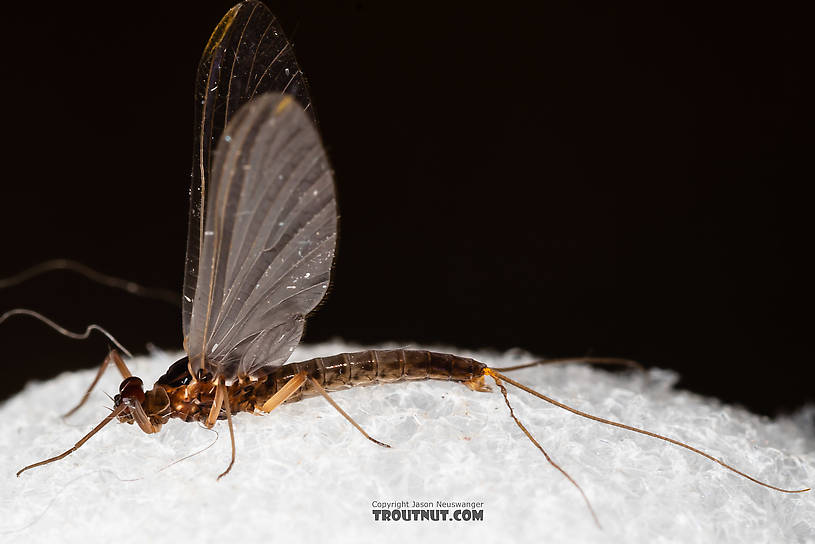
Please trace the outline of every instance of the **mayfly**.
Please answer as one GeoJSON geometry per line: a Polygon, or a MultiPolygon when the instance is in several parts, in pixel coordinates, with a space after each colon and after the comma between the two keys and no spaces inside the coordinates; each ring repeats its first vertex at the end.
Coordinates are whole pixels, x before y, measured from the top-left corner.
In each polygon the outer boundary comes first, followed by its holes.
{"type": "MultiPolygon", "coordinates": [[[[196,76],[196,125],[182,309],[182,327],[186,356],[173,364],[146,392],[141,379],[132,375],[118,350],[110,351],[83,397],[70,415],[84,403],[107,367],[113,364],[123,376],[112,412],[70,449],[57,456],[23,467],[17,474],[67,457],[114,419],[136,425],[146,433],[157,433],[171,418],[200,422],[211,428],[220,418],[227,421],[232,448],[230,464],[217,478],[230,472],[236,457],[232,415],[240,411],[269,413],[281,404],[320,395],[368,439],[381,446],[391,447],[369,436],[328,394],[355,386],[429,379],[458,382],[475,391],[489,391],[488,378],[498,387],[515,423],[553,466],[577,488],[595,519],[590,503],[576,482],[550,457],[514,413],[507,396],[506,383],[582,417],[666,441],[700,455],[757,484],[786,493],[800,493],[810,489],[787,490],[762,482],[691,446],[668,437],[582,412],[526,387],[503,373],[516,368],[491,368],[473,359],[421,350],[371,350],[286,363],[302,336],[306,316],[320,303],[329,285],[337,236],[337,214],[332,170],[320,139],[304,76],[276,19],[260,1],[248,0],[232,8],[219,23],[206,46],[196,76]]],[[[615,359],[580,359],[590,363],[616,363],[615,359]]]]}

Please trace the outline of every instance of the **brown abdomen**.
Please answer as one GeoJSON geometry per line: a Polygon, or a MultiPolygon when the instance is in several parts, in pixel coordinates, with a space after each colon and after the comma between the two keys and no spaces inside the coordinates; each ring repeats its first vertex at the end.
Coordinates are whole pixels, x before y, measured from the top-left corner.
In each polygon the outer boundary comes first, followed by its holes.
{"type": "MultiPolygon", "coordinates": [[[[453,355],[420,350],[369,350],[361,352],[339,354],[334,356],[318,358],[282,366],[266,378],[270,393],[275,392],[299,372],[305,371],[309,378],[315,378],[326,391],[337,391],[353,387],[412,380],[421,380],[430,379],[461,382],[468,382],[482,375],[485,365],[474,360],[453,355]]],[[[290,398],[288,402],[295,402],[318,394],[309,379],[298,392],[290,398]]]]}

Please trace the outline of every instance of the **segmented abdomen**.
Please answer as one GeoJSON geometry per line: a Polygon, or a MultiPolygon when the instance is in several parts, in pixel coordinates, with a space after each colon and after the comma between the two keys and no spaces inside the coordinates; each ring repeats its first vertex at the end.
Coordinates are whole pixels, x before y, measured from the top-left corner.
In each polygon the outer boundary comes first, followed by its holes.
{"type": "MultiPolygon", "coordinates": [[[[353,387],[412,380],[421,380],[430,379],[461,382],[467,382],[482,376],[485,365],[474,360],[453,355],[420,350],[403,350],[370,350],[353,353],[346,353],[283,365],[265,378],[266,393],[270,396],[301,371],[305,371],[309,378],[315,378],[326,391],[337,391],[353,387]]],[[[287,401],[294,402],[319,394],[308,379],[301,389],[287,401]]]]}

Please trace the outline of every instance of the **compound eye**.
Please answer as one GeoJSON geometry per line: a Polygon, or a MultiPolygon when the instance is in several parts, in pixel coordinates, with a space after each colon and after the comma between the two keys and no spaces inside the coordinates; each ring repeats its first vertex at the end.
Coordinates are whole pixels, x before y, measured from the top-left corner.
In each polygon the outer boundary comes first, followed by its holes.
{"type": "Polygon", "coordinates": [[[143,390],[143,382],[139,377],[132,376],[124,379],[121,383],[119,388],[121,396],[124,398],[131,398],[136,400],[141,404],[145,399],[145,394],[143,390]]]}

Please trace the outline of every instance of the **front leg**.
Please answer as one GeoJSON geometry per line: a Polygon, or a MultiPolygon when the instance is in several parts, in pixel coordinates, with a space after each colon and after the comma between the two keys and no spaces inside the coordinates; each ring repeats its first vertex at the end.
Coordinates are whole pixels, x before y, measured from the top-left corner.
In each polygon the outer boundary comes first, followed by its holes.
{"type": "Polygon", "coordinates": [[[62,416],[64,418],[68,418],[73,414],[86,402],[89,397],[91,392],[98,382],[111,362],[115,364],[124,379],[132,376],[132,375],[119,353],[116,349],[111,349],[110,351],[102,363],[94,379],[78,404],[62,416]]]}

